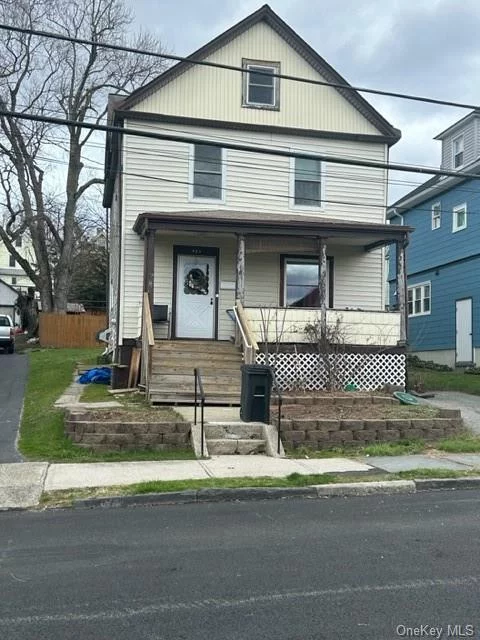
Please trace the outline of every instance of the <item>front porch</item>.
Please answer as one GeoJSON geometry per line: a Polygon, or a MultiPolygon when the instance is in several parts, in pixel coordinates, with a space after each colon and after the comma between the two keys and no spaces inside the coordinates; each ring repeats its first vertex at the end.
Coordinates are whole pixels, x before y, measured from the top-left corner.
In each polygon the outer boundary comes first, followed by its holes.
{"type": "MultiPolygon", "coordinates": [[[[292,217],[272,214],[250,215],[246,213],[197,211],[188,212],[143,214],[137,218],[134,229],[144,241],[144,291],[152,320],[152,334],[156,339],[235,341],[246,362],[263,362],[268,351],[283,352],[283,360],[294,357],[288,351],[296,350],[296,363],[291,365],[298,368],[298,351],[309,351],[313,357],[312,339],[304,329],[313,324],[327,335],[335,327],[341,331],[341,341],[351,354],[369,352],[372,358],[384,354],[391,358],[404,352],[407,339],[405,269],[405,251],[409,228],[391,225],[351,223],[301,216],[292,217]],[[383,247],[393,242],[397,244],[398,311],[385,312],[383,247]]],[[[287,366],[281,377],[284,388],[290,388],[287,366]]],[[[404,376],[404,366],[396,367],[395,384],[404,376]]],[[[377,375],[369,381],[370,388],[381,386],[377,375]]],[[[145,308],[139,317],[143,328],[145,324],[145,308]]],[[[316,377],[311,372],[302,379],[316,377]]]]}

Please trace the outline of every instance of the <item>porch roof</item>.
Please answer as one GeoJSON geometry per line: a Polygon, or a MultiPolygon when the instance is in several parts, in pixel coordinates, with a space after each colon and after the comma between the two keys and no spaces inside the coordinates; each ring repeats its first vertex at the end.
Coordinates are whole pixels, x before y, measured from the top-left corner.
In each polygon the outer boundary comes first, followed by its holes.
{"type": "Polygon", "coordinates": [[[326,239],[341,239],[345,244],[361,246],[368,250],[397,240],[404,241],[408,239],[408,233],[414,230],[409,226],[341,221],[330,218],[284,213],[279,214],[260,211],[190,210],[189,211],[145,212],[138,216],[133,227],[135,232],[143,236],[147,230],[168,230],[225,233],[236,233],[258,235],[286,235],[304,237],[320,237],[326,239]]]}

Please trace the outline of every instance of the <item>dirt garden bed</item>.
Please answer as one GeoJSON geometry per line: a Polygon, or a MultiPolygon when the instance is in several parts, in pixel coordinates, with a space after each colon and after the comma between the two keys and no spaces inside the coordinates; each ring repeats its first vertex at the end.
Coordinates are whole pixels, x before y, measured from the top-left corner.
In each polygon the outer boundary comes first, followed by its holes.
{"type": "Polygon", "coordinates": [[[183,420],[173,409],[144,409],[131,411],[127,409],[119,408],[109,410],[77,411],[69,411],[65,418],[65,433],[78,447],[90,449],[99,452],[138,450],[151,450],[156,451],[180,448],[185,449],[190,446],[191,423],[183,420]]]}
{"type": "MultiPolygon", "coordinates": [[[[410,406],[401,405],[395,398],[386,395],[370,394],[359,394],[355,392],[328,393],[328,392],[309,395],[287,395],[283,398],[281,426],[282,439],[287,447],[293,448],[304,447],[318,450],[344,446],[358,447],[380,442],[397,442],[416,439],[428,442],[434,442],[447,437],[457,436],[465,432],[460,411],[438,409],[422,405],[410,406]]],[[[271,415],[273,424],[278,424],[278,406],[273,405],[271,415]]]]}

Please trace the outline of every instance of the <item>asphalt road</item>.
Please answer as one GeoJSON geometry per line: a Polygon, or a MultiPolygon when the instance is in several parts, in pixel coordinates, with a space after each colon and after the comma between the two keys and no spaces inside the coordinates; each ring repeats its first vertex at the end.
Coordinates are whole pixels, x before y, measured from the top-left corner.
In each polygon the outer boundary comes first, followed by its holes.
{"type": "Polygon", "coordinates": [[[22,458],[15,446],[20,419],[28,370],[28,358],[22,354],[8,354],[0,348],[0,463],[19,462],[22,458]]]}
{"type": "Polygon", "coordinates": [[[186,505],[101,510],[0,513],[0,638],[7,640],[137,640],[157,639],[168,640],[261,640],[382,639],[416,637],[406,629],[430,624],[428,637],[461,637],[447,634],[448,625],[463,625],[462,632],[467,634],[473,624],[476,638],[480,638],[480,491],[456,491],[397,496],[186,505]],[[444,627],[442,636],[432,636],[433,627],[444,627]]]}

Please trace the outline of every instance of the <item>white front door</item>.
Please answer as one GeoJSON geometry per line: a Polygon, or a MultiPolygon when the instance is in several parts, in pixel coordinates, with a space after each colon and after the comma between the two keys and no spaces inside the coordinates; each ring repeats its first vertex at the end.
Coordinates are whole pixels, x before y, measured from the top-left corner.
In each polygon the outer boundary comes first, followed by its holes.
{"type": "Polygon", "coordinates": [[[216,287],[216,257],[191,254],[186,255],[179,253],[177,257],[175,334],[176,338],[198,338],[215,339],[216,287]]]}
{"type": "Polygon", "coordinates": [[[472,299],[469,298],[456,301],[456,363],[471,363],[473,360],[472,323],[472,299]]]}

